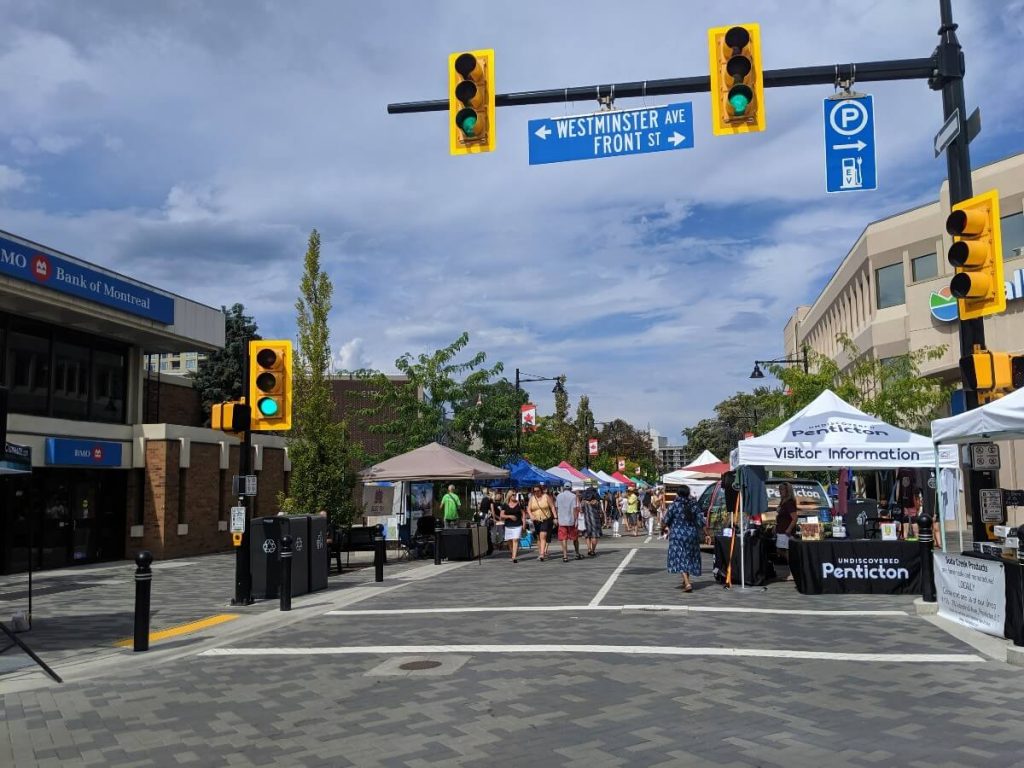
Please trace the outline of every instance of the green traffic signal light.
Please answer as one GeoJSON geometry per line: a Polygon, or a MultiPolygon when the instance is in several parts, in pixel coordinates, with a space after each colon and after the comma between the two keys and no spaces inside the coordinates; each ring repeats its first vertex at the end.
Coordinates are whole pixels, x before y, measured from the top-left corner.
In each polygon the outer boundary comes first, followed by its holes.
{"type": "Polygon", "coordinates": [[[750,101],[746,94],[737,92],[730,96],[729,101],[737,115],[743,115],[749,105],[750,101]]]}
{"type": "Polygon", "coordinates": [[[258,400],[257,407],[261,415],[265,417],[273,417],[277,415],[279,410],[279,405],[276,399],[268,397],[265,397],[258,400]]]}

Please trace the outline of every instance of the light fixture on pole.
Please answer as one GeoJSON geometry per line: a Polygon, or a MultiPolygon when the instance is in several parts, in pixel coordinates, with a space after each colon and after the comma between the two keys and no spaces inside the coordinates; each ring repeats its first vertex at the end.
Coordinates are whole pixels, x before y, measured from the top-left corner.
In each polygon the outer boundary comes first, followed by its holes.
{"type": "MultiPolygon", "coordinates": [[[[556,394],[564,394],[566,377],[564,373],[554,377],[535,376],[531,374],[521,373],[520,369],[516,368],[515,373],[515,389],[517,393],[517,402],[518,400],[518,393],[521,389],[521,384],[525,383],[551,381],[556,382],[552,392],[556,394]]],[[[516,435],[516,451],[517,457],[521,455],[521,439],[522,429],[521,425],[517,422],[516,435]]],[[[521,418],[517,412],[517,420],[521,418]]],[[[516,406],[519,407],[518,401],[516,406]]]]}
{"type": "Polygon", "coordinates": [[[798,356],[779,359],[767,360],[755,360],[754,368],[749,378],[754,379],[759,379],[764,378],[764,373],[760,366],[773,364],[786,365],[794,365],[798,364],[802,365],[805,374],[809,372],[809,362],[807,353],[805,349],[802,355],[798,356]]]}

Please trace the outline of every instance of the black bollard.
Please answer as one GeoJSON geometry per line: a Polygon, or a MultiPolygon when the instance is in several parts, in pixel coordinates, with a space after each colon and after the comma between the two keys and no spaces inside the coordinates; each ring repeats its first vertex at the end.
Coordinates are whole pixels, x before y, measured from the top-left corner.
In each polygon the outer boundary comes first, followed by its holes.
{"type": "Polygon", "coordinates": [[[134,630],[134,642],[133,651],[138,652],[148,651],[149,647],[151,592],[152,581],[151,564],[154,556],[148,551],[142,550],[136,556],[135,591],[134,630]]]}
{"type": "Polygon", "coordinates": [[[374,537],[374,556],[375,582],[383,582],[384,578],[385,546],[386,539],[378,532],[374,537]]]}
{"type": "Polygon", "coordinates": [[[285,534],[281,540],[280,558],[281,568],[280,603],[280,611],[291,611],[291,575],[293,552],[292,548],[293,544],[293,538],[285,534]]]}
{"type": "Polygon", "coordinates": [[[434,536],[434,564],[439,566],[442,562],[442,537],[441,528],[436,528],[434,536]]]}
{"type": "Polygon", "coordinates": [[[919,546],[922,563],[921,577],[922,581],[922,600],[927,603],[936,603],[936,592],[934,580],[934,565],[932,556],[933,540],[932,517],[925,512],[921,512],[917,517],[919,546]]]}

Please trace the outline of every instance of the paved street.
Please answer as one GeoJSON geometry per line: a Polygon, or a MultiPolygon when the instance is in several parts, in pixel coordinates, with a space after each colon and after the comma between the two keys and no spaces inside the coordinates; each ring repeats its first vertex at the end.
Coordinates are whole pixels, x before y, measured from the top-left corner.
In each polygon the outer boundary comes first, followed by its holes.
{"type": "Polygon", "coordinates": [[[1017,765],[1022,672],[986,657],[915,615],[910,597],[802,597],[788,584],[726,592],[705,573],[693,594],[684,595],[663,568],[664,544],[636,539],[605,540],[599,558],[577,562],[489,559],[479,563],[404,563],[389,567],[384,584],[374,584],[369,570],[333,579],[331,591],[297,599],[292,614],[279,614],[266,603],[233,622],[161,644],[145,656],[122,650],[90,664],[79,658],[61,687],[36,674],[0,679],[5,715],[0,742],[0,765],[180,766],[189,765],[404,766],[551,763],[575,766],[682,765],[725,766],[1017,765]]]}

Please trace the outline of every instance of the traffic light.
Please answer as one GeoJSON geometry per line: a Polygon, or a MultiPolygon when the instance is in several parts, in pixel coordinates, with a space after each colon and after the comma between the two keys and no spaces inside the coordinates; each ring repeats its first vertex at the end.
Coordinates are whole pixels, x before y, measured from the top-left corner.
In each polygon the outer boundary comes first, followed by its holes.
{"type": "Polygon", "coordinates": [[[763,69],[761,64],[760,33],[758,23],[713,28],[708,31],[711,90],[712,128],[714,134],[719,135],[761,131],[765,130],[763,69]]]}
{"type": "Polygon", "coordinates": [[[449,60],[450,146],[451,155],[460,155],[493,151],[496,145],[495,126],[495,104],[494,53],[493,49],[450,54],[449,60]]]}
{"type": "Polygon", "coordinates": [[[954,205],[946,221],[946,231],[955,239],[948,252],[948,262],[957,269],[950,285],[950,293],[958,300],[959,316],[962,321],[1004,312],[1006,308],[1006,298],[1000,225],[998,191],[991,190],[954,205]]]}
{"type": "Polygon", "coordinates": [[[291,429],[292,405],[292,343],[288,340],[262,340],[249,342],[249,400],[251,404],[251,430],[256,431],[282,431],[291,429]]]}
{"type": "Polygon", "coordinates": [[[1015,388],[1014,377],[1014,369],[1021,367],[1014,365],[1014,356],[1004,352],[994,352],[976,347],[973,353],[960,358],[960,366],[966,388],[978,391],[999,390],[1007,390],[1015,388]]]}
{"type": "Polygon", "coordinates": [[[214,404],[211,409],[211,429],[229,432],[243,432],[250,429],[251,417],[249,406],[243,402],[237,401],[230,401],[222,403],[214,404]]]}

